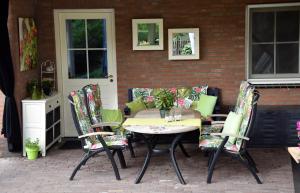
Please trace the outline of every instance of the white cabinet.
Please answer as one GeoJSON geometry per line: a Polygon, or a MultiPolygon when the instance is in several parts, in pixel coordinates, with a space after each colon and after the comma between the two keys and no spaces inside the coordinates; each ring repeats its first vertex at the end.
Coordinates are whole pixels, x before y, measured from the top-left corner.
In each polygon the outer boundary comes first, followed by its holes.
{"type": "Polygon", "coordinates": [[[23,128],[23,156],[26,156],[25,147],[25,140],[28,138],[34,139],[38,138],[40,144],[42,156],[46,156],[46,150],[52,146],[56,141],[61,140],[61,98],[59,94],[55,94],[51,96],[44,99],[38,100],[34,100],[28,99],[22,100],[22,106],[23,128]]]}

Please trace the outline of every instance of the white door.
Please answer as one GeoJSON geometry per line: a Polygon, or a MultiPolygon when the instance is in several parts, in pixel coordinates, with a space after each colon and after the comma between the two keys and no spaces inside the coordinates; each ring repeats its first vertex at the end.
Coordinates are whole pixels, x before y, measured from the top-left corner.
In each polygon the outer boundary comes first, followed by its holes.
{"type": "Polygon", "coordinates": [[[99,84],[101,89],[101,95],[102,103],[104,108],[115,109],[118,107],[117,94],[117,82],[116,63],[115,48],[114,11],[110,9],[101,10],[55,10],[54,13],[55,21],[56,43],[58,70],[58,87],[59,91],[62,95],[63,103],[64,136],[68,137],[77,135],[77,133],[71,116],[70,107],[67,97],[72,90],[77,90],[88,84],[99,84]]]}

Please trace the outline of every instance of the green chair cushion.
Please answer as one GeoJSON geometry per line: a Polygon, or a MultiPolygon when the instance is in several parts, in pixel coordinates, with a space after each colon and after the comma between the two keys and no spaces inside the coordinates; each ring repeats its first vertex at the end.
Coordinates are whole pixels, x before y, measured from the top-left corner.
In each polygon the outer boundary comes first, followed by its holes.
{"type": "Polygon", "coordinates": [[[214,108],[216,104],[217,98],[216,96],[211,96],[203,94],[200,98],[197,104],[197,106],[196,110],[200,112],[202,116],[206,117],[210,116],[213,112],[214,108]]]}
{"type": "MultiPolygon", "coordinates": [[[[219,136],[205,135],[201,135],[199,139],[199,148],[201,148],[203,150],[208,150],[215,149],[215,150],[219,147],[223,140],[224,139],[219,136]]],[[[226,150],[230,151],[237,152],[238,150],[235,144],[233,144],[228,141],[227,142],[224,147],[226,150]]]]}
{"type": "MultiPolygon", "coordinates": [[[[238,114],[234,112],[230,112],[227,117],[225,121],[224,126],[222,132],[222,133],[227,134],[237,135],[239,133],[240,125],[241,127],[242,118],[242,114],[238,114]]],[[[229,139],[228,141],[233,144],[235,143],[236,138],[234,137],[229,137],[229,139]]]]}
{"type": "Polygon", "coordinates": [[[139,98],[131,102],[127,103],[126,102],[126,106],[132,111],[130,112],[134,114],[142,110],[145,110],[147,108],[145,104],[144,103],[141,98],[139,98]]]}

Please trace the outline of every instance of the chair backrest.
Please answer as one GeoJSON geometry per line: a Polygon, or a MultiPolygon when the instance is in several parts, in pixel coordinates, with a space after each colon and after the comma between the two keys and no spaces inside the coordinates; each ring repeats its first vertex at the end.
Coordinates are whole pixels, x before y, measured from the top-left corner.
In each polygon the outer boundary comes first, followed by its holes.
{"type": "MultiPolygon", "coordinates": [[[[69,101],[70,101],[71,111],[72,116],[78,135],[83,135],[94,131],[91,127],[91,124],[86,106],[85,98],[84,97],[84,93],[81,89],[77,91],[72,91],[68,97],[69,101]]],[[[88,140],[82,139],[81,141],[83,146],[98,143],[99,141],[95,138],[91,137],[93,138],[88,138],[88,140]]]]}
{"type": "MultiPolygon", "coordinates": [[[[257,104],[259,97],[259,93],[254,87],[250,86],[249,86],[247,90],[245,95],[243,108],[242,113],[243,118],[239,132],[240,137],[241,136],[248,137],[250,132],[253,127],[254,122],[255,120],[257,108],[257,104]]],[[[242,139],[237,139],[236,144],[236,146],[238,150],[243,150],[245,147],[246,149],[246,141],[242,139]]]]}
{"type": "Polygon", "coordinates": [[[102,122],[101,111],[102,106],[101,97],[100,88],[98,84],[89,84],[82,88],[83,91],[85,96],[85,100],[87,105],[87,111],[89,115],[91,123],[94,124],[102,122]]]}
{"type": "Polygon", "coordinates": [[[236,103],[234,110],[234,112],[238,113],[242,113],[244,109],[243,108],[245,103],[244,103],[246,95],[248,90],[251,85],[246,81],[242,81],[240,85],[239,92],[236,103]]]}

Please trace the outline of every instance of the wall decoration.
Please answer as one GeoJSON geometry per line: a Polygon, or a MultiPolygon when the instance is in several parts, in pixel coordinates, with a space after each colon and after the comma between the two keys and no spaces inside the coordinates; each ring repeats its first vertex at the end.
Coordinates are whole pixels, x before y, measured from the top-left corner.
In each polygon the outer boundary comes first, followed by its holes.
{"type": "Polygon", "coordinates": [[[133,46],[133,50],[163,50],[163,19],[133,19],[132,22],[132,32],[133,46]]]}
{"type": "Polygon", "coordinates": [[[169,56],[169,60],[193,60],[199,59],[199,28],[182,28],[180,29],[169,29],[168,32],[168,36],[169,56]]]}
{"type": "Polygon", "coordinates": [[[34,21],[33,18],[18,18],[19,28],[19,49],[20,67],[20,71],[26,71],[35,68],[37,65],[37,29],[34,21]]]}

